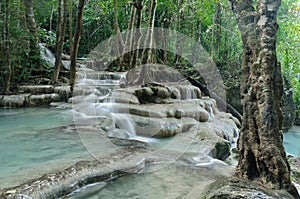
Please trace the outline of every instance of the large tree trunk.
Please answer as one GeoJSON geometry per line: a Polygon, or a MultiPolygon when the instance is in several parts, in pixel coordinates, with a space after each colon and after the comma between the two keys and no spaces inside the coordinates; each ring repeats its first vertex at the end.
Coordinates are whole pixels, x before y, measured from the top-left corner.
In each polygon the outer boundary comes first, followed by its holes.
{"type": "Polygon", "coordinates": [[[82,21],[84,9],[84,6],[85,0],[80,0],[79,3],[78,8],[78,12],[76,26],[75,34],[74,38],[73,49],[71,56],[70,73],[70,89],[72,93],[73,91],[73,89],[76,82],[76,63],[78,50],[80,39],[82,28],[82,21]]]}
{"type": "Polygon", "coordinates": [[[280,0],[259,0],[255,9],[252,1],[247,1],[231,0],[233,9],[237,15],[237,21],[242,34],[243,46],[244,50],[242,67],[243,73],[241,88],[243,111],[243,116],[242,127],[238,142],[239,156],[239,161],[236,172],[238,176],[264,183],[272,188],[285,190],[292,194],[295,198],[299,198],[299,194],[290,179],[290,170],[283,145],[283,141],[281,128],[282,124],[281,99],[283,90],[282,81],[281,68],[277,61],[276,52],[276,35],[278,27],[276,19],[278,10],[280,5],[280,0]]]}
{"type": "Polygon", "coordinates": [[[56,31],[56,39],[55,62],[55,66],[52,78],[52,84],[56,84],[59,76],[59,72],[61,67],[62,61],[63,46],[65,34],[67,17],[67,0],[59,0],[58,3],[58,15],[56,31]]]}
{"type": "Polygon", "coordinates": [[[3,55],[4,62],[3,62],[5,74],[5,79],[4,92],[5,94],[9,94],[10,92],[10,85],[12,76],[12,72],[10,56],[10,29],[10,2],[11,1],[7,0],[5,2],[4,10],[5,9],[4,19],[3,39],[4,43],[3,47],[4,57],[3,55]]]}

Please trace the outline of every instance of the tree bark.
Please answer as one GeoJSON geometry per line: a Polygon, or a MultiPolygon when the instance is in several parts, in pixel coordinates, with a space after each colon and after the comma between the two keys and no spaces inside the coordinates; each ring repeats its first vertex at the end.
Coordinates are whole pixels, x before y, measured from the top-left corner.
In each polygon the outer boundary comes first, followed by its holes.
{"type": "Polygon", "coordinates": [[[150,14],[148,26],[148,29],[145,41],[145,47],[142,54],[142,64],[149,63],[147,64],[152,63],[153,57],[154,56],[153,53],[152,49],[154,45],[153,37],[154,25],[155,16],[157,1],[155,0],[151,0],[150,8],[149,10],[150,14]]]}
{"type": "Polygon", "coordinates": [[[143,4],[143,0],[137,0],[134,5],[136,8],[136,34],[135,45],[136,49],[133,53],[132,58],[133,56],[131,66],[132,68],[139,64],[139,60],[138,62],[139,56],[139,49],[141,37],[140,28],[141,28],[142,14],[143,4]]]}
{"type": "Polygon", "coordinates": [[[56,84],[59,76],[59,72],[61,67],[62,61],[63,46],[65,35],[66,26],[67,16],[67,0],[59,0],[58,3],[58,15],[56,31],[56,39],[55,62],[55,66],[52,78],[52,84],[56,84]]]}
{"type": "Polygon", "coordinates": [[[283,145],[282,130],[281,132],[282,123],[281,100],[283,90],[282,81],[281,68],[277,61],[276,52],[276,34],[278,29],[278,25],[276,19],[281,0],[259,0],[255,8],[252,1],[247,1],[231,0],[232,7],[237,16],[237,20],[239,28],[242,34],[243,48],[243,60],[242,67],[243,75],[241,89],[243,112],[242,128],[240,134],[238,142],[239,156],[239,162],[235,173],[239,176],[265,184],[271,188],[286,190],[296,198],[300,198],[296,189],[290,179],[290,168],[288,163],[283,145]]]}
{"type": "Polygon", "coordinates": [[[221,2],[218,0],[215,10],[214,21],[214,26],[213,30],[215,31],[215,38],[212,38],[215,40],[214,44],[214,48],[213,50],[215,54],[215,55],[219,56],[220,53],[219,52],[221,41],[221,29],[222,23],[221,2]]]}
{"type": "Polygon", "coordinates": [[[130,19],[128,25],[128,29],[126,38],[124,48],[122,63],[122,66],[124,70],[128,70],[130,67],[131,60],[132,56],[130,55],[132,55],[131,51],[133,43],[133,30],[134,21],[136,13],[136,9],[134,5],[133,4],[131,10],[130,19]],[[130,52],[127,52],[128,51],[130,52]]]}
{"type": "Polygon", "coordinates": [[[29,32],[31,33],[36,44],[38,44],[38,40],[37,27],[35,18],[34,13],[33,4],[32,0],[23,0],[25,7],[25,11],[27,22],[27,27],[29,32]]]}
{"type": "MultiPolygon", "coordinates": [[[[177,3],[178,8],[177,19],[176,31],[180,32],[181,30],[181,24],[182,20],[184,17],[184,11],[182,10],[183,0],[178,0],[177,3]]],[[[180,39],[176,33],[176,52],[180,52],[180,43],[179,39],[180,39]]],[[[181,58],[179,54],[176,54],[174,60],[174,64],[176,64],[180,62],[180,58],[181,58]]]]}
{"type": "Polygon", "coordinates": [[[72,10],[73,6],[73,0],[69,0],[70,11],[69,12],[69,37],[70,47],[69,45],[70,49],[70,52],[69,52],[71,56],[73,49],[73,29],[72,25],[73,25],[72,21],[73,9],[72,10]]]}
{"type": "Polygon", "coordinates": [[[84,6],[85,0],[80,0],[79,2],[78,9],[77,20],[73,46],[73,51],[71,55],[70,74],[70,89],[72,93],[76,82],[76,63],[78,50],[80,39],[82,28],[82,21],[84,9],[84,6]]]}
{"type": "Polygon", "coordinates": [[[151,72],[151,65],[148,65],[154,62],[153,61],[153,56],[155,56],[154,52],[153,54],[153,49],[154,43],[153,38],[154,24],[155,16],[157,1],[155,0],[151,0],[149,10],[150,14],[147,33],[145,40],[144,47],[141,58],[142,64],[141,70],[139,78],[137,82],[140,85],[142,85],[146,83],[150,83],[152,82],[150,74],[151,72]]]}
{"type": "Polygon", "coordinates": [[[29,57],[31,61],[32,68],[34,65],[38,67],[40,66],[40,52],[38,35],[37,30],[37,26],[34,14],[33,1],[31,0],[23,0],[23,3],[25,6],[26,24],[30,35],[29,42],[29,57]]]}
{"type": "Polygon", "coordinates": [[[116,70],[121,71],[122,69],[121,52],[123,52],[124,42],[124,40],[123,40],[119,25],[118,18],[117,0],[114,0],[114,26],[115,32],[116,38],[115,36],[116,42],[116,50],[117,61],[118,69],[116,70]]]}
{"type": "Polygon", "coordinates": [[[12,75],[11,61],[10,58],[10,18],[10,0],[6,0],[5,3],[4,7],[5,11],[4,18],[3,36],[4,46],[3,44],[4,57],[3,55],[4,63],[3,63],[5,70],[5,78],[4,93],[6,94],[10,94],[10,87],[12,75]]]}

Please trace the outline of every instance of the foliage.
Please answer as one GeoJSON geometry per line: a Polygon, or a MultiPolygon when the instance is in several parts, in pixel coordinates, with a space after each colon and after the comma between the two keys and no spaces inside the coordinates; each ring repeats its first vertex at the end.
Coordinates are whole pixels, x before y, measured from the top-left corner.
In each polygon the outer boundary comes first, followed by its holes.
{"type": "Polygon", "coordinates": [[[300,41],[300,1],[288,0],[283,0],[278,20],[280,28],[278,34],[277,53],[282,65],[283,73],[289,80],[291,82],[293,89],[293,94],[294,100],[296,104],[298,113],[300,113],[300,41]]]}
{"type": "MultiPolygon", "coordinates": [[[[241,69],[240,69],[242,50],[241,36],[238,30],[235,17],[227,0],[166,0],[157,2],[157,8],[155,18],[155,26],[168,28],[176,30],[190,37],[199,42],[213,58],[219,69],[223,77],[227,90],[239,88],[241,69]],[[220,4],[220,13],[215,12],[220,4]],[[215,19],[219,17],[219,21],[215,19]]],[[[299,0],[283,0],[279,17],[279,21],[280,29],[278,35],[278,56],[282,64],[283,72],[290,80],[294,88],[294,98],[300,110],[300,83],[299,78],[300,50],[300,42],[299,44],[300,33],[299,0]]],[[[86,0],[83,22],[83,29],[80,44],[78,57],[85,57],[96,45],[112,36],[115,33],[113,24],[114,18],[113,0],[86,0]]],[[[12,59],[12,64],[15,69],[15,81],[30,76],[32,66],[29,59],[27,41],[30,36],[25,30],[24,23],[24,9],[20,0],[11,1],[11,25],[12,59]]],[[[47,43],[48,45],[55,46],[55,33],[57,18],[57,0],[34,0],[34,12],[37,23],[40,42],[47,43]]],[[[121,31],[127,30],[128,23],[130,16],[131,5],[129,0],[118,0],[117,3],[119,24],[121,31]]],[[[65,40],[65,52],[69,53],[69,26],[71,25],[75,31],[76,16],[78,1],[74,1],[72,9],[73,15],[73,20],[72,24],[67,23],[67,30],[65,40]]],[[[142,27],[146,27],[149,15],[149,0],[144,0],[142,23],[142,27]]],[[[174,65],[176,61],[176,56],[172,53],[168,53],[168,65],[174,65]]],[[[186,59],[180,58],[179,61],[184,64],[186,59]]],[[[157,50],[158,59],[162,51],[157,50]]],[[[0,21],[0,29],[2,26],[2,21],[0,21]]],[[[187,69],[187,71],[192,71],[192,69],[187,69]]]]}

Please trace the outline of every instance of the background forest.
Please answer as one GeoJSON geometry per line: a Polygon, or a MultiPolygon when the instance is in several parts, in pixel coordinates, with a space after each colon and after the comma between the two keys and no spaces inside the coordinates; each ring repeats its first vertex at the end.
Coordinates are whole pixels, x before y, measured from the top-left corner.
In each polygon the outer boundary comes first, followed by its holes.
{"type": "MultiPolygon", "coordinates": [[[[7,74],[11,72],[11,79],[10,92],[15,92],[18,84],[40,84],[42,78],[52,79],[54,69],[46,61],[41,58],[40,43],[44,43],[54,52],[59,41],[63,41],[63,52],[70,55],[72,50],[72,40],[75,30],[79,2],[72,0],[57,1],[51,0],[1,0],[0,5],[0,28],[1,32],[0,39],[0,82],[1,92],[6,92],[3,88],[7,87],[7,74]]],[[[154,13],[154,26],[176,30],[192,38],[201,44],[212,57],[223,77],[227,91],[228,100],[237,106],[234,100],[238,100],[241,72],[242,46],[241,37],[236,22],[235,16],[227,0],[166,0],[157,2],[156,9],[154,13]]],[[[132,2],[125,0],[86,0],[84,8],[82,33],[78,53],[78,58],[84,58],[101,42],[121,31],[125,31],[134,27],[148,27],[151,15],[151,0],[136,0],[132,2]]],[[[278,35],[278,56],[281,62],[284,76],[291,83],[298,112],[300,112],[300,74],[299,70],[300,58],[300,1],[292,0],[283,0],[278,19],[280,27],[278,35]]],[[[189,76],[194,76],[194,71],[182,58],[170,53],[166,55],[157,49],[154,56],[158,63],[162,63],[173,67],[184,66],[182,72],[189,76]]],[[[111,70],[122,70],[116,64],[111,66],[111,70]]],[[[236,107],[240,112],[242,107],[236,107]]]]}

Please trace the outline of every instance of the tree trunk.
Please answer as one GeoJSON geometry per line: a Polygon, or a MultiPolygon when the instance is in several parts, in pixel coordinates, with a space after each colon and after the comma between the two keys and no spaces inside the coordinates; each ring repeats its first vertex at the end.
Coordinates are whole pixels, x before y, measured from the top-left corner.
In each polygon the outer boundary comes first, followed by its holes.
{"type": "Polygon", "coordinates": [[[56,39],[55,62],[55,66],[52,79],[52,84],[56,84],[59,76],[59,72],[61,67],[62,61],[63,46],[65,34],[67,17],[67,0],[59,0],[58,3],[58,15],[56,31],[56,39]]]}
{"type": "Polygon", "coordinates": [[[153,38],[154,24],[155,16],[157,1],[155,0],[151,0],[149,10],[150,14],[147,33],[145,40],[144,48],[142,54],[141,59],[143,66],[142,64],[140,75],[137,83],[141,85],[145,84],[146,83],[150,83],[152,82],[150,74],[151,70],[151,65],[148,65],[154,62],[153,61],[153,56],[155,56],[153,52],[153,48],[154,44],[153,38]]]}
{"type": "Polygon", "coordinates": [[[115,36],[116,42],[116,50],[117,61],[118,69],[116,70],[120,71],[122,70],[121,53],[122,52],[123,52],[124,43],[120,29],[118,19],[118,13],[117,4],[117,0],[114,0],[114,26],[116,37],[115,36]]]}
{"type": "Polygon", "coordinates": [[[137,0],[134,5],[136,8],[136,28],[137,30],[135,36],[136,34],[135,45],[136,49],[133,53],[132,58],[133,56],[131,66],[132,68],[139,64],[138,62],[139,56],[139,47],[141,38],[141,34],[139,29],[141,28],[142,14],[143,4],[143,0],[137,0]]]}
{"type": "Polygon", "coordinates": [[[214,48],[213,51],[216,56],[219,56],[220,53],[219,52],[221,40],[221,28],[222,24],[221,7],[221,2],[218,0],[215,10],[214,21],[213,23],[214,27],[213,29],[215,32],[213,40],[215,40],[214,44],[214,48]]]}
{"type": "Polygon", "coordinates": [[[30,33],[31,33],[36,44],[38,44],[38,40],[37,27],[34,14],[33,4],[32,0],[23,0],[25,7],[25,11],[27,22],[27,27],[30,33]]]}
{"type": "MultiPolygon", "coordinates": [[[[182,8],[183,0],[178,0],[177,3],[178,8],[177,19],[176,31],[180,32],[181,30],[181,23],[184,16],[184,12],[182,8]]],[[[176,33],[176,52],[180,52],[180,43],[179,39],[180,39],[176,33]]],[[[175,54],[174,63],[175,64],[179,63],[180,59],[181,58],[179,54],[177,54],[179,53],[175,54]]]]}
{"type": "Polygon", "coordinates": [[[281,99],[283,90],[282,81],[281,68],[277,61],[276,52],[276,34],[278,29],[278,25],[276,20],[277,14],[280,4],[280,0],[259,0],[255,8],[252,1],[245,1],[231,0],[233,10],[237,15],[238,26],[242,34],[243,48],[243,60],[242,67],[243,75],[241,87],[242,102],[244,115],[243,116],[242,127],[238,141],[239,157],[239,162],[236,171],[238,176],[264,183],[272,188],[286,190],[296,198],[300,198],[296,189],[290,179],[290,169],[284,148],[281,128],[282,124],[281,99]]]}
{"type": "Polygon", "coordinates": [[[12,75],[11,61],[10,58],[10,1],[8,0],[5,1],[4,10],[5,8],[4,14],[5,12],[4,16],[3,39],[4,43],[3,47],[4,55],[3,57],[4,61],[3,63],[5,71],[5,78],[4,93],[6,94],[10,94],[10,87],[12,75]]]}
{"type": "Polygon", "coordinates": [[[73,0],[70,0],[69,3],[70,8],[69,15],[69,37],[70,47],[69,45],[70,49],[70,52],[69,52],[71,56],[73,49],[73,29],[72,24],[73,26],[72,19],[73,16],[72,11],[73,11],[72,8],[73,4],[73,0]]]}
{"type": "Polygon", "coordinates": [[[23,3],[25,6],[26,23],[28,30],[30,34],[29,45],[29,57],[31,61],[31,67],[35,66],[39,67],[40,65],[40,52],[38,36],[37,30],[37,26],[34,14],[33,3],[33,1],[31,0],[23,0],[23,3]]]}
{"type": "Polygon", "coordinates": [[[145,41],[145,47],[142,54],[142,64],[149,63],[147,64],[152,63],[153,57],[154,56],[153,53],[152,49],[154,45],[153,37],[154,25],[155,16],[156,8],[157,3],[156,0],[151,0],[150,8],[149,10],[150,14],[148,26],[148,29],[145,41]]]}
{"type": "Polygon", "coordinates": [[[71,55],[70,74],[70,89],[72,93],[76,82],[76,63],[78,50],[80,39],[82,28],[82,21],[84,9],[84,6],[85,0],[80,0],[79,3],[78,8],[78,12],[76,26],[75,34],[74,39],[73,47],[73,51],[71,55]]]}
{"type": "Polygon", "coordinates": [[[126,38],[124,48],[122,63],[123,68],[126,70],[128,70],[130,68],[131,58],[132,53],[131,53],[133,42],[133,28],[136,11],[136,9],[134,5],[133,5],[131,9],[131,13],[130,18],[128,25],[128,29],[126,38]],[[127,52],[128,51],[130,52],[127,52]]]}

